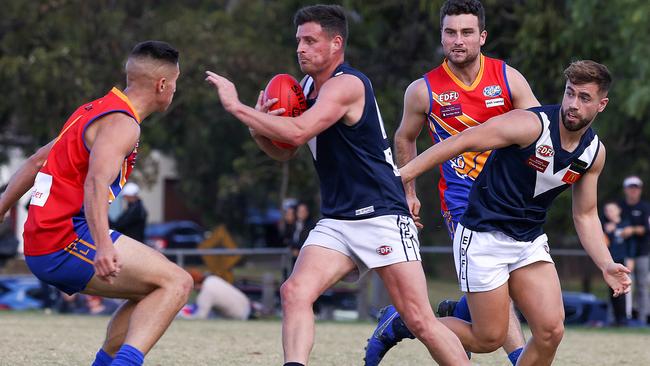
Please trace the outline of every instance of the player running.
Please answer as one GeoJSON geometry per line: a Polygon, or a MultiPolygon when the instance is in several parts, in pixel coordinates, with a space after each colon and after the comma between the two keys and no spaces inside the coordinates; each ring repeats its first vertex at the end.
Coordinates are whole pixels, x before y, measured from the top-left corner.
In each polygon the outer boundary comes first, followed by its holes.
{"type": "MultiPolygon", "coordinates": [[[[300,9],[295,16],[298,61],[302,71],[308,75],[303,85],[310,108],[299,117],[285,118],[271,115],[243,105],[239,100],[234,85],[219,75],[209,72],[207,80],[217,88],[221,102],[225,109],[253,130],[253,135],[260,148],[275,159],[289,159],[296,151],[279,149],[270,139],[298,146],[308,143],[321,184],[322,212],[324,217],[310,233],[299,255],[293,272],[281,289],[283,312],[283,342],[285,366],[306,365],[313,345],[314,333],[313,304],[320,294],[352,271],[363,273],[370,269],[377,271],[409,328],[427,347],[433,358],[441,365],[468,365],[469,361],[458,339],[435,318],[429,304],[425,279],[420,260],[417,230],[408,210],[401,180],[393,162],[388,140],[370,81],[364,74],[345,63],[344,53],[347,36],[347,22],[343,8],[333,5],[316,5],[300,9]]],[[[260,99],[256,108],[265,112],[272,102],[263,106],[260,99]]]]}

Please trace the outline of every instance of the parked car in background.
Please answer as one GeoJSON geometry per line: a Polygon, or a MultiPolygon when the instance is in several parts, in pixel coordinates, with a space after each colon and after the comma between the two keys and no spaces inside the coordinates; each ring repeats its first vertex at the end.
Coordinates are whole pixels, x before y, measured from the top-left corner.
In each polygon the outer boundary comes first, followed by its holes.
{"type": "Polygon", "coordinates": [[[15,276],[0,276],[0,309],[17,310],[22,310],[39,309],[43,307],[43,290],[40,282],[36,277],[29,275],[23,275],[15,276]]]}
{"type": "MultiPolygon", "coordinates": [[[[162,223],[149,224],[145,229],[145,244],[160,251],[168,249],[196,249],[199,244],[206,239],[207,232],[202,226],[192,221],[184,220],[178,221],[170,221],[162,223]]],[[[186,264],[202,264],[201,256],[187,257],[186,264]]],[[[167,256],[171,260],[175,260],[174,256],[167,256]]]]}

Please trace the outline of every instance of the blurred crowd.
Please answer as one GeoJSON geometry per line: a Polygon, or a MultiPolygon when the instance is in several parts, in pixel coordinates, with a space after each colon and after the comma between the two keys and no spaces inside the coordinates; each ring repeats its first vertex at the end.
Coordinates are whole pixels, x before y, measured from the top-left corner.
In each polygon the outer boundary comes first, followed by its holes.
{"type": "Polygon", "coordinates": [[[623,180],[623,198],[617,201],[611,201],[604,204],[602,221],[610,252],[615,261],[625,265],[632,270],[633,285],[632,291],[625,296],[613,297],[610,289],[610,297],[614,319],[614,325],[621,326],[635,325],[642,326],[648,325],[648,317],[650,313],[649,280],[650,264],[650,203],[641,199],[643,187],[643,182],[638,176],[629,176],[623,180]]]}

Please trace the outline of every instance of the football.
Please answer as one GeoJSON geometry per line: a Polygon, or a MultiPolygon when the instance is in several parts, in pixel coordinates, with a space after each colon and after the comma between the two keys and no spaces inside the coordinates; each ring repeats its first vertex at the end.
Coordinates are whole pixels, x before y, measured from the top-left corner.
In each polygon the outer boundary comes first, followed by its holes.
{"type": "MultiPolygon", "coordinates": [[[[302,114],[307,108],[307,103],[301,86],[290,74],[278,74],[271,79],[264,90],[263,99],[263,103],[270,99],[276,98],[279,100],[269,110],[275,110],[283,107],[286,111],[280,116],[292,117],[296,117],[302,114]]],[[[285,142],[272,141],[275,146],[286,149],[292,149],[296,147],[285,142]]]]}

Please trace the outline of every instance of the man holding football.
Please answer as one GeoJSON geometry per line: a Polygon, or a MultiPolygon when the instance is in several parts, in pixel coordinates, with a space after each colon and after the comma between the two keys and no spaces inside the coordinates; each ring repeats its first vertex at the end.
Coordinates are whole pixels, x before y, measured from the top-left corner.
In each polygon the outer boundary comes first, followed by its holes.
{"type": "Polygon", "coordinates": [[[417,230],[408,209],[399,172],[393,163],[392,154],[370,81],[365,75],[345,63],[344,56],[347,37],[347,21],[343,8],[336,5],[315,5],[300,9],[295,16],[298,61],[302,71],[308,75],[303,81],[309,109],[296,118],[277,117],[287,106],[264,114],[276,100],[272,99],[264,103],[261,94],[255,109],[243,105],[238,99],[235,86],[225,78],[208,71],[206,80],[216,88],[224,108],[249,127],[259,147],[274,159],[285,160],[294,156],[296,148],[284,149],[274,145],[272,140],[298,146],[308,143],[321,182],[322,210],[323,218],[310,233],[300,253],[294,271],[281,288],[283,312],[283,342],[285,366],[307,365],[314,338],[314,319],[312,305],[319,295],[352,271],[362,275],[370,269],[375,269],[384,282],[392,300],[411,332],[426,345],[433,358],[441,365],[470,365],[459,339],[435,318],[428,299],[425,276],[421,265],[417,230]]]}

